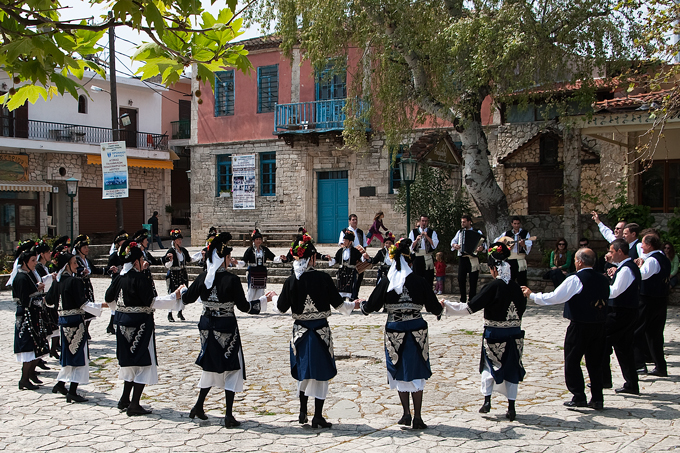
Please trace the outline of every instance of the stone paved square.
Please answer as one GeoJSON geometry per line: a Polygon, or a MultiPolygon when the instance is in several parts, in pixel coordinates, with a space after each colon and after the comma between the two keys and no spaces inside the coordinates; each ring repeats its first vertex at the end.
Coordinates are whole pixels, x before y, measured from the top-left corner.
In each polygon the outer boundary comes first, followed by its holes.
{"type": "MultiPolygon", "coordinates": [[[[621,396],[605,389],[605,411],[568,411],[561,403],[570,398],[564,384],[562,344],[568,321],[562,318],[561,306],[539,307],[530,302],[523,322],[526,338],[523,360],[527,373],[517,399],[517,419],[511,423],[504,418],[506,403],[502,396],[494,394],[491,413],[484,416],[476,412],[484,399],[480,393],[478,370],[483,314],[437,320],[433,315],[424,315],[430,327],[430,356],[433,374],[425,389],[423,418],[430,428],[419,432],[396,425],[402,411],[396,391],[389,391],[384,362],[383,336],[384,314],[343,316],[335,311],[330,320],[339,375],[332,380],[324,414],[334,424],[330,431],[297,424],[298,400],[289,367],[289,344],[293,322],[290,314],[277,314],[271,306],[266,314],[252,316],[236,312],[243,342],[247,378],[244,392],[236,395],[235,417],[243,423],[238,429],[223,428],[224,392],[213,388],[205,404],[208,421],[191,420],[188,416],[198,394],[197,384],[201,371],[194,363],[201,345],[196,325],[202,307],[196,303],[185,308],[186,322],[168,323],[165,310],[155,312],[160,384],[146,387],[142,404],[154,410],[150,416],[130,418],[115,407],[122,389],[115,353],[115,339],[105,333],[109,312],[91,323],[90,383],[77,389],[90,400],[82,404],[67,404],[64,397],[50,393],[60,367],[54,359],[47,360],[52,369],[40,375],[44,383],[38,391],[19,391],[17,385],[21,371],[12,352],[15,307],[9,291],[0,292],[0,344],[4,352],[0,357],[0,451],[131,452],[242,451],[300,452],[339,451],[401,452],[480,451],[508,452],[607,451],[668,451],[680,447],[679,416],[680,342],[680,309],[670,306],[665,333],[670,378],[641,378],[641,396],[621,396]]],[[[97,301],[102,301],[109,279],[93,279],[97,301]]],[[[615,387],[623,383],[617,362],[612,360],[615,387]]],[[[363,287],[360,295],[367,298],[372,288],[363,287]]],[[[279,293],[281,285],[269,285],[279,293]]]]}

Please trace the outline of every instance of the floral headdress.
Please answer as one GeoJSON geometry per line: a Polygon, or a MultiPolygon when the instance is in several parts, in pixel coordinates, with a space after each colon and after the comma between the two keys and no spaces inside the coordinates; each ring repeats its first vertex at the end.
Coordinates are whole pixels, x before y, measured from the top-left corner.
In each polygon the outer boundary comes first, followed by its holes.
{"type": "Polygon", "coordinates": [[[311,236],[305,233],[291,243],[290,253],[295,259],[299,259],[311,256],[312,251],[313,249],[315,253],[315,248],[313,245],[313,241],[311,236]]]}
{"type": "Polygon", "coordinates": [[[139,246],[137,242],[131,241],[133,242],[129,242],[125,248],[126,249],[121,249],[120,253],[118,254],[122,257],[125,257],[130,255],[132,248],[137,247],[139,246]]]}
{"type": "Polygon", "coordinates": [[[182,234],[180,229],[175,229],[171,230],[170,234],[173,240],[180,238],[183,238],[182,234]]]}

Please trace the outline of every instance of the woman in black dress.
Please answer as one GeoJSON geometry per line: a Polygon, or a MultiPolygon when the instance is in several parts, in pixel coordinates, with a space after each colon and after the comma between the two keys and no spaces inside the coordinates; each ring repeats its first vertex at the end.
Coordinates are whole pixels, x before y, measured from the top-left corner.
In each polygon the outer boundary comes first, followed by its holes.
{"type": "Polygon", "coordinates": [[[483,287],[481,291],[468,303],[441,301],[447,315],[467,315],[484,309],[484,329],[482,350],[479,370],[481,374],[481,391],[485,398],[479,413],[488,413],[491,408],[491,395],[494,390],[504,394],[508,400],[507,418],[512,421],[516,416],[515,403],[519,383],[526,374],[522,362],[522,355],[524,340],[524,333],[521,329],[521,320],[526,308],[526,300],[519,285],[511,279],[510,265],[506,261],[510,254],[509,248],[503,243],[497,242],[490,247],[488,258],[489,269],[494,280],[483,287]]]}
{"type": "Polygon", "coordinates": [[[240,335],[234,311],[234,306],[244,313],[257,314],[266,310],[266,303],[271,300],[271,292],[268,296],[263,295],[257,300],[247,300],[238,276],[227,271],[226,268],[230,262],[232,248],[226,246],[232,235],[225,232],[218,235],[212,240],[208,248],[207,259],[207,270],[199,275],[181,298],[185,304],[193,303],[200,298],[204,306],[203,312],[198,324],[201,342],[201,351],[195,363],[203,369],[199,383],[200,391],[197,401],[190,413],[190,418],[198,417],[203,420],[207,419],[203,406],[206,398],[212,386],[224,389],[226,405],[224,426],[228,428],[241,425],[233,416],[233,405],[235,392],[242,392],[245,375],[244,361],[240,335]]]}
{"type": "Polygon", "coordinates": [[[343,237],[343,246],[336,252],[334,260],[330,264],[331,266],[338,262],[340,266],[337,273],[337,288],[341,296],[349,300],[353,297],[358,277],[358,273],[356,269],[356,265],[363,261],[370,261],[370,257],[361,246],[354,247],[355,234],[352,231],[346,230],[343,237]]]}
{"type": "Polygon", "coordinates": [[[248,267],[247,270],[248,275],[247,278],[248,286],[247,299],[252,300],[257,299],[265,294],[267,282],[267,268],[265,264],[268,260],[277,263],[281,263],[280,257],[276,257],[272,251],[267,247],[262,245],[263,237],[259,230],[255,229],[251,234],[252,246],[245,250],[243,260],[248,267]]]}
{"type": "Polygon", "coordinates": [[[401,239],[390,250],[391,266],[387,276],[383,277],[367,301],[361,302],[361,311],[366,315],[384,309],[388,313],[384,340],[388,382],[391,389],[398,391],[404,413],[398,423],[406,426],[411,425],[415,429],[424,429],[428,426],[423,422],[421,413],[423,394],[426,380],[431,376],[429,353],[428,326],[421,314],[423,306],[429,312],[439,316],[443,310],[435,295],[431,284],[411,270],[410,239],[401,239]],[[410,396],[413,400],[414,414],[412,419],[410,411],[410,396]]]}
{"type": "Polygon", "coordinates": [[[22,363],[22,372],[19,384],[19,389],[35,390],[40,388],[29,381],[42,383],[37,377],[35,370],[40,358],[46,355],[49,351],[48,337],[51,333],[45,323],[42,315],[44,299],[44,283],[39,282],[34,272],[37,262],[37,255],[35,249],[35,241],[26,241],[20,244],[15,253],[16,258],[13,272],[8,282],[12,287],[13,298],[17,305],[14,339],[14,351],[17,362],[22,363]]]}
{"type": "MultiPolygon", "coordinates": [[[[171,238],[171,244],[165,257],[165,265],[168,270],[166,277],[167,289],[168,293],[174,292],[178,288],[183,285],[188,285],[188,274],[186,268],[187,264],[192,260],[186,248],[182,247],[182,242],[183,236],[180,229],[175,229],[170,232],[171,238]]],[[[178,319],[185,321],[181,308],[177,313],[178,319]]],[[[175,322],[171,311],[168,312],[168,321],[175,322]]]]}
{"type": "MultiPolygon", "coordinates": [[[[123,230],[115,237],[109,252],[108,267],[117,271],[110,272],[112,280],[121,270],[124,264],[120,258],[118,251],[119,248],[129,237],[128,233],[124,230],[123,230]]],[[[114,335],[115,333],[114,325],[115,309],[115,302],[110,304],[111,309],[109,326],[107,326],[106,333],[114,335]]]]}
{"type": "MultiPolygon", "coordinates": [[[[53,283],[56,276],[56,272],[52,272],[52,252],[49,246],[44,240],[41,239],[36,242],[36,250],[38,261],[35,268],[39,283],[41,280],[45,285],[44,292],[48,293],[50,288],[53,283]]],[[[50,333],[51,343],[50,355],[56,359],[59,360],[60,338],[60,332],[58,322],[58,307],[45,303],[43,306],[43,317],[47,329],[50,333]]],[[[44,366],[37,365],[44,369],[44,366]]]]}

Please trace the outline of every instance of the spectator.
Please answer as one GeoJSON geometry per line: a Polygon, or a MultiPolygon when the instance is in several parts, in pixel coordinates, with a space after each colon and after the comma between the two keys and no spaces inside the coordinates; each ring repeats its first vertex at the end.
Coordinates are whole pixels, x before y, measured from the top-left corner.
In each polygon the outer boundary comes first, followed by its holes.
{"type": "Polygon", "coordinates": [[[153,238],[152,242],[155,241],[158,243],[160,249],[165,249],[160,238],[159,234],[158,215],[158,211],[154,211],[152,216],[148,219],[147,223],[151,225],[153,238]]]}

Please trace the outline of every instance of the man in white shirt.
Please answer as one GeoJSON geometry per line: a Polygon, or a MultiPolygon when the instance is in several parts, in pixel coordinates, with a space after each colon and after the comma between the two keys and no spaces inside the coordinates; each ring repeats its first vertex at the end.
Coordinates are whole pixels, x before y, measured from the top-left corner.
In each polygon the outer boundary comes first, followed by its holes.
{"type": "Polygon", "coordinates": [[[564,348],[565,366],[565,382],[568,389],[573,395],[572,400],[564,402],[565,406],[572,408],[589,406],[597,410],[603,409],[603,387],[602,364],[605,353],[605,334],[606,306],[610,292],[609,283],[606,277],[592,269],[597,259],[595,254],[591,249],[586,248],[576,251],[575,262],[577,272],[569,277],[551,293],[534,293],[525,286],[521,287],[524,295],[539,305],[565,304],[564,317],[571,321],[565,336],[564,348]],[[591,401],[586,404],[585,385],[581,365],[581,361],[584,357],[591,383],[591,401]]]}
{"type": "MultiPolygon", "coordinates": [[[[356,214],[350,214],[348,218],[349,226],[340,233],[338,244],[339,246],[343,246],[344,241],[345,231],[351,231],[354,235],[354,239],[353,243],[355,247],[361,247],[360,252],[364,253],[364,250],[367,246],[367,240],[363,230],[358,228],[358,218],[356,214]]],[[[364,273],[358,273],[355,285],[355,295],[354,299],[358,298],[358,292],[363,280],[364,273]]]]}
{"type": "Polygon", "coordinates": [[[638,243],[638,237],[640,233],[640,226],[636,223],[629,223],[624,226],[623,233],[623,237],[629,245],[629,257],[635,261],[639,256],[640,250],[637,245],[638,243]]]}
{"type": "Polygon", "coordinates": [[[420,216],[418,228],[413,229],[409,234],[409,239],[413,240],[411,248],[416,256],[413,262],[413,271],[418,275],[422,276],[431,286],[434,281],[434,267],[433,252],[437,247],[439,242],[437,234],[433,229],[429,228],[429,217],[424,214],[420,216]]]}
{"type": "Polygon", "coordinates": [[[479,271],[479,261],[475,253],[483,250],[485,246],[483,242],[477,248],[477,243],[475,243],[475,250],[474,254],[467,254],[461,249],[463,236],[463,231],[476,231],[481,237],[482,231],[472,229],[472,217],[466,214],[461,217],[461,230],[458,231],[451,242],[451,251],[457,250],[459,259],[458,272],[458,279],[460,295],[460,302],[464,303],[467,301],[466,286],[467,275],[470,274],[470,285],[469,300],[472,300],[476,294],[479,271]]]}
{"type": "Polygon", "coordinates": [[[592,218],[597,224],[600,232],[607,242],[612,243],[616,239],[623,239],[623,230],[626,224],[626,221],[619,221],[616,225],[613,231],[608,227],[599,219],[599,214],[595,211],[591,211],[592,218]]]}
{"type": "Polygon", "coordinates": [[[512,229],[507,231],[493,241],[498,243],[502,237],[509,237],[514,240],[514,245],[510,248],[511,254],[508,260],[511,270],[511,279],[515,281],[521,286],[527,286],[527,268],[526,257],[530,252],[533,243],[528,231],[522,229],[521,219],[518,217],[512,217],[512,229]]]}

